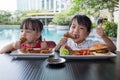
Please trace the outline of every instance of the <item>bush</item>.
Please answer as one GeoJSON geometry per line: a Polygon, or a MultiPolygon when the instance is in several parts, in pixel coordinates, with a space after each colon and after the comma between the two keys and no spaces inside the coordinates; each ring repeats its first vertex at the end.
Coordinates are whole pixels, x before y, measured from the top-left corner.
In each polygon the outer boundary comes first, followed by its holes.
{"type": "Polygon", "coordinates": [[[92,22],[92,28],[96,28],[97,26],[98,25],[94,22],[93,24],[92,22]]]}
{"type": "Polygon", "coordinates": [[[53,23],[55,23],[57,25],[69,25],[69,23],[71,19],[67,14],[68,13],[62,12],[57,14],[56,14],[53,19],[52,22],[53,23]]]}
{"type": "Polygon", "coordinates": [[[117,37],[117,27],[118,25],[116,23],[112,22],[106,22],[104,26],[104,31],[107,36],[112,37],[117,37]]]}

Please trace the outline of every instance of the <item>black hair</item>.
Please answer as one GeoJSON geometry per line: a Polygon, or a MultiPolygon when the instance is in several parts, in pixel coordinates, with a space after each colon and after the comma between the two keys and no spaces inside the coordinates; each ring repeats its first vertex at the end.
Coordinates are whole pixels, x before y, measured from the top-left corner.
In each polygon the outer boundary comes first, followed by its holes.
{"type": "Polygon", "coordinates": [[[90,18],[85,15],[75,15],[72,19],[69,25],[70,26],[71,26],[74,19],[77,19],[78,24],[81,25],[82,25],[87,28],[87,31],[90,32],[92,27],[92,23],[90,19],[90,18]]]}
{"type": "Polygon", "coordinates": [[[100,25],[98,24],[103,24],[103,19],[98,19],[97,24],[100,25]]]}
{"type": "MultiPolygon", "coordinates": [[[[39,19],[28,18],[24,20],[20,26],[20,29],[24,29],[22,28],[25,27],[25,29],[33,28],[31,29],[38,32],[42,32],[43,28],[43,24],[42,23],[39,19]]],[[[39,40],[43,41],[42,40],[42,36],[40,36],[39,40]]]]}

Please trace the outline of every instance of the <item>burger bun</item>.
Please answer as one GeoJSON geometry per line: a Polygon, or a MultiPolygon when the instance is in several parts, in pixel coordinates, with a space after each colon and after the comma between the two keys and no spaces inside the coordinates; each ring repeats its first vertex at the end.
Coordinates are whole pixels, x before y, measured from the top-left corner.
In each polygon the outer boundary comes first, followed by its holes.
{"type": "Polygon", "coordinates": [[[88,49],[93,53],[91,54],[101,56],[109,55],[110,53],[109,49],[108,48],[105,44],[96,44],[92,46],[88,49]]]}

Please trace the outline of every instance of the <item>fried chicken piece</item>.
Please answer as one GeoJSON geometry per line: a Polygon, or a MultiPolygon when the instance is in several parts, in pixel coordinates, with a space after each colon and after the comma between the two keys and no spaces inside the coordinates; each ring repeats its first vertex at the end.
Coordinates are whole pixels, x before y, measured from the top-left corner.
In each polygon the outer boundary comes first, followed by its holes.
{"type": "Polygon", "coordinates": [[[53,50],[50,48],[46,49],[44,49],[40,50],[40,53],[49,53],[53,50]]]}
{"type": "Polygon", "coordinates": [[[26,48],[21,48],[20,52],[21,51],[23,53],[27,53],[27,52],[26,48]]]}
{"type": "Polygon", "coordinates": [[[25,37],[21,37],[20,39],[20,43],[24,43],[26,40],[26,38],[25,37]]]}
{"type": "Polygon", "coordinates": [[[76,38],[75,35],[73,35],[68,32],[64,34],[64,37],[75,39],[76,38]]]}
{"type": "Polygon", "coordinates": [[[36,50],[32,48],[21,48],[21,52],[24,53],[45,53],[46,54],[51,53],[52,49],[51,48],[47,48],[41,49],[36,50]]]}
{"type": "MultiPolygon", "coordinates": [[[[52,49],[53,48],[48,48],[47,44],[45,40],[44,38],[44,40],[41,44],[41,48],[37,49],[37,50],[33,48],[21,48],[21,52],[26,53],[43,53],[48,54],[46,53],[51,53],[52,49]]],[[[21,42],[27,40],[25,38],[21,38],[21,42]]]]}
{"type": "Polygon", "coordinates": [[[34,53],[34,52],[33,48],[26,48],[27,53],[34,53]]]}

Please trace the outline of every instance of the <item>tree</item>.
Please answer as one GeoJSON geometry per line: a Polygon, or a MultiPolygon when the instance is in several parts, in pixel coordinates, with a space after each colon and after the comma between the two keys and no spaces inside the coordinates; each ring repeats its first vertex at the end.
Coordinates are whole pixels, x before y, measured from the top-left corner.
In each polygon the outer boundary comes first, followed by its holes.
{"type": "Polygon", "coordinates": [[[56,24],[57,25],[69,25],[70,19],[71,21],[71,16],[69,16],[68,17],[67,12],[63,12],[63,11],[60,13],[55,14],[54,19],[53,17],[52,23],[56,24]]]}
{"type": "Polygon", "coordinates": [[[113,12],[115,11],[115,7],[118,7],[119,0],[72,0],[73,5],[72,6],[70,10],[70,13],[73,14],[77,12],[86,14],[93,15],[97,17],[99,17],[100,13],[100,10],[107,9],[108,9],[109,13],[111,13],[112,20],[113,18],[114,20],[113,12]]]}
{"type": "Polygon", "coordinates": [[[11,13],[7,11],[1,10],[0,13],[0,24],[8,24],[10,20],[10,17],[13,15],[11,13]]]}

